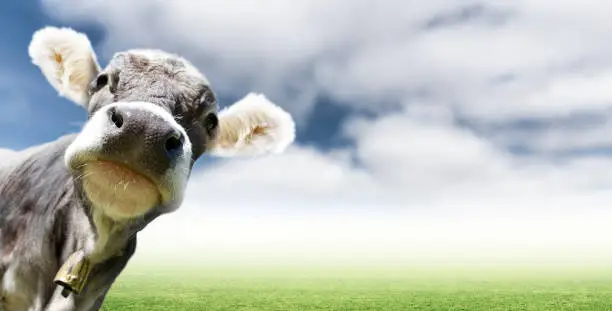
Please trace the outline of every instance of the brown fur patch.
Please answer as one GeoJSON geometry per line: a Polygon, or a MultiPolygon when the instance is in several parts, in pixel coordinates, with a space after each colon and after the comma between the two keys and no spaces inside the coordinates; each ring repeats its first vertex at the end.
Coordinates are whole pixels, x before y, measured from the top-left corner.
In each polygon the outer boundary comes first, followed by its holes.
{"type": "Polygon", "coordinates": [[[253,129],[252,134],[253,135],[260,135],[265,134],[268,128],[269,127],[261,126],[257,126],[253,129]]]}
{"type": "Polygon", "coordinates": [[[61,63],[63,60],[62,55],[58,53],[55,53],[54,51],[55,60],[57,63],[61,63]]]}

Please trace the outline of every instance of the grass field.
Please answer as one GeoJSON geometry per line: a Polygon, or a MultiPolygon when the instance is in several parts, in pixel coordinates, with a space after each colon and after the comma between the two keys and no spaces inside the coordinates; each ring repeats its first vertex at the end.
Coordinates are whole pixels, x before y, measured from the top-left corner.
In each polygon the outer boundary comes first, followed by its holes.
{"type": "Polygon", "coordinates": [[[612,310],[612,269],[602,268],[593,269],[561,268],[556,269],[526,268],[371,268],[288,268],[284,269],[238,268],[156,269],[152,267],[129,268],[119,279],[107,298],[103,310],[323,310],[552,310],[612,310]]]}

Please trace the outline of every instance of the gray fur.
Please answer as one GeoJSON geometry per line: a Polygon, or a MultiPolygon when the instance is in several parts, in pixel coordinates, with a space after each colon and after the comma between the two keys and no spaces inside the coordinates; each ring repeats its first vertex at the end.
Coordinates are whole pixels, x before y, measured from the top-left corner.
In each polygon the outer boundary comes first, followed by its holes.
{"type": "MultiPolygon", "coordinates": [[[[17,153],[0,165],[0,299],[0,310],[10,311],[25,310],[98,310],[116,278],[125,267],[136,249],[137,233],[157,217],[176,209],[181,202],[164,202],[140,217],[123,221],[114,221],[103,215],[89,200],[83,189],[81,172],[74,167],[68,167],[65,158],[66,150],[78,139],[79,133],[62,137],[55,141],[17,153]],[[93,269],[83,292],[77,296],[61,297],[59,288],[52,282],[56,272],[71,254],[78,251],[88,251],[88,244],[98,239],[101,234],[108,234],[108,242],[95,256],[93,269]]],[[[100,75],[106,75],[108,83],[99,87],[92,81],[91,99],[87,108],[90,121],[99,112],[117,102],[140,101],[159,106],[171,114],[186,133],[193,146],[187,169],[205,152],[207,143],[216,136],[216,128],[208,128],[209,114],[216,113],[216,102],[205,78],[192,69],[190,64],[181,58],[158,51],[136,51],[117,53],[100,75]]],[[[126,115],[122,129],[117,130],[111,121],[102,129],[104,140],[90,153],[120,162],[145,175],[155,182],[162,183],[164,174],[172,172],[176,165],[173,157],[165,157],[162,147],[165,138],[175,130],[162,120],[145,112],[123,110],[126,115]]]]}

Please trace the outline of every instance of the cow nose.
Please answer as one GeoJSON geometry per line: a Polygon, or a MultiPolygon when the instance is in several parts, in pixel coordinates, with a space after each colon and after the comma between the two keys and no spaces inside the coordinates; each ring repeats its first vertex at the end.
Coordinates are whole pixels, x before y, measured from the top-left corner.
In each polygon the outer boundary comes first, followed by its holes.
{"type": "Polygon", "coordinates": [[[107,115],[109,127],[112,129],[105,139],[108,152],[120,154],[128,161],[129,158],[134,158],[129,161],[138,162],[149,167],[153,167],[157,170],[161,171],[171,166],[174,161],[182,155],[186,142],[186,138],[177,128],[156,112],[140,107],[132,107],[125,105],[117,105],[108,109],[107,115]]]}
{"type": "Polygon", "coordinates": [[[117,128],[121,128],[123,126],[124,120],[123,113],[116,108],[117,107],[112,107],[114,108],[109,109],[109,117],[111,121],[117,128]]]}
{"type": "Polygon", "coordinates": [[[183,148],[184,142],[184,138],[182,134],[177,131],[174,131],[167,135],[167,136],[164,147],[167,156],[172,159],[179,155],[183,148]]]}

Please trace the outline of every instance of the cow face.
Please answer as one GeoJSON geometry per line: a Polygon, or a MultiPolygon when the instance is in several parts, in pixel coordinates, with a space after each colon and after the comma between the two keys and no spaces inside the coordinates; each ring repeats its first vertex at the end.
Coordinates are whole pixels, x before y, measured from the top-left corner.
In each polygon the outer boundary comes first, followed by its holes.
{"type": "Polygon", "coordinates": [[[294,124],[290,115],[260,95],[251,94],[223,111],[218,112],[215,95],[208,81],[191,63],[179,56],[157,50],[130,50],[116,54],[105,68],[101,69],[87,37],[72,30],[47,27],[35,33],[29,49],[32,60],[61,95],[83,106],[88,112],[88,121],[65,153],[66,164],[93,206],[114,220],[127,220],[137,218],[153,210],[164,213],[173,211],[180,206],[193,163],[204,153],[220,156],[257,155],[282,152],[294,139],[294,124]]]}

